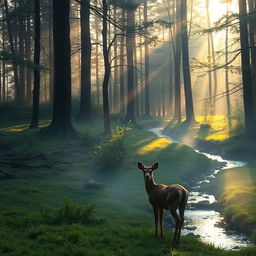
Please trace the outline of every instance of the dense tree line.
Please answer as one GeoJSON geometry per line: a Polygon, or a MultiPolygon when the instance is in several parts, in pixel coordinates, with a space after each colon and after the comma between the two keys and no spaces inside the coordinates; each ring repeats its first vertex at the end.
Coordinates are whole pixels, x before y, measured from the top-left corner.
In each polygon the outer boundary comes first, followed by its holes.
{"type": "MultiPolygon", "coordinates": [[[[14,99],[17,104],[32,104],[31,128],[38,127],[40,102],[51,102],[53,110],[52,124],[44,131],[54,131],[62,134],[73,133],[71,114],[72,95],[79,96],[80,106],[76,115],[81,122],[92,121],[94,106],[103,109],[104,129],[109,134],[111,130],[111,113],[120,113],[125,123],[135,123],[137,118],[167,115],[179,123],[185,118],[187,123],[195,122],[194,95],[191,74],[190,39],[193,17],[193,10],[199,1],[164,0],[160,1],[146,0],[121,1],[93,0],[36,0],[5,0],[1,3],[0,26],[1,41],[0,84],[0,102],[4,103],[14,99]],[[167,61],[162,72],[155,77],[151,55],[154,47],[162,43],[167,44],[167,61]],[[153,82],[163,77],[168,77],[162,81],[153,86],[153,82]],[[155,86],[159,92],[155,94],[155,86]]],[[[206,103],[210,115],[216,114],[216,104],[219,90],[218,69],[225,68],[225,76],[227,115],[231,120],[231,104],[230,71],[229,34],[232,26],[239,32],[242,83],[245,123],[245,133],[249,138],[253,137],[256,126],[255,101],[256,90],[255,81],[256,60],[255,39],[255,12],[256,4],[255,0],[236,0],[239,12],[237,16],[229,10],[230,1],[224,1],[228,10],[215,27],[212,27],[209,6],[210,0],[205,1],[207,31],[208,55],[207,71],[208,79],[208,99],[206,103]],[[225,63],[218,68],[213,37],[213,30],[225,30],[225,63]]]]}

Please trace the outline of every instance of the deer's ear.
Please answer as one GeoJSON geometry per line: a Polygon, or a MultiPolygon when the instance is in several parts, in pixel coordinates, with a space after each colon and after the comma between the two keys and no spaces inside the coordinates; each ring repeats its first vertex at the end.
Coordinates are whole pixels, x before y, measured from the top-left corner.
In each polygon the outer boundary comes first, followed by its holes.
{"type": "Polygon", "coordinates": [[[138,168],[142,170],[146,169],[145,168],[144,165],[140,162],[138,162],[138,168]]]}
{"type": "Polygon", "coordinates": [[[153,164],[151,168],[153,171],[157,169],[159,165],[159,163],[157,162],[153,164]]]}

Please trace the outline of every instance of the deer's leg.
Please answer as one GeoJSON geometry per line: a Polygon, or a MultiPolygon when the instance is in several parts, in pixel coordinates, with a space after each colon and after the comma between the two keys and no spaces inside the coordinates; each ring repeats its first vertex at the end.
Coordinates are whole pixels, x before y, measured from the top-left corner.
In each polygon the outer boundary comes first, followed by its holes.
{"type": "Polygon", "coordinates": [[[175,231],[172,243],[172,245],[173,247],[176,243],[177,245],[177,236],[180,225],[180,223],[181,221],[179,216],[176,211],[178,209],[174,208],[176,209],[171,209],[171,213],[175,221],[176,226],[175,227],[175,231]]]}
{"type": "Polygon", "coordinates": [[[157,205],[153,205],[153,208],[155,220],[155,235],[157,238],[158,234],[158,206],[157,205]]]}
{"type": "Polygon", "coordinates": [[[161,237],[163,237],[163,209],[161,208],[159,208],[159,215],[160,225],[161,237]]]}
{"type": "Polygon", "coordinates": [[[184,215],[185,207],[187,203],[187,197],[184,202],[179,208],[179,213],[181,222],[180,223],[179,232],[178,230],[177,244],[179,244],[181,232],[182,227],[184,223],[184,215]]]}
{"type": "Polygon", "coordinates": [[[177,239],[177,243],[178,245],[180,241],[181,229],[184,223],[184,209],[182,212],[182,209],[179,209],[180,217],[180,221],[178,230],[177,239]]]}

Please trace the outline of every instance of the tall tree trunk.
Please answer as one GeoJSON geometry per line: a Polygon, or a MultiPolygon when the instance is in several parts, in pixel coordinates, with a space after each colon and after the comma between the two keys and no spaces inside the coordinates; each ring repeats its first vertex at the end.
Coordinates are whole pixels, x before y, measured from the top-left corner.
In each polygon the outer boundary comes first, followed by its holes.
{"type": "MultiPolygon", "coordinates": [[[[96,15],[95,17],[95,35],[96,35],[95,58],[96,59],[95,62],[97,63],[95,63],[96,81],[96,103],[98,107],[100,104],[100,92],[99,75],[99,42],[99,19],[96,15]]],[[[96,0],[95,3],[97,7],[97,0],[96,0]]]]}
{"type": "Polygon", "coordinates": [[[107,0],[102,0],[103,10],[103,21],[102,36],[103,50],[104,64],[104,68],[103,89],[103,104],[104,124],[105,133],[110,134],[110,116],[109,101],[108,88],[110,76],[111,69],[110,66],[109,56],[108,41],[108,30],[107,21],[108,11],[107,0]]]}
{"type": "MultiPolygon", "coordinates": [[[[117,40],[115,40],[114,45],[114,68],[113,89],[113,110],[116,111],[117,111],[118,103],[118,66],[118,51],[117,53],[118,48],[117,44],[117,40]]],[[[114,6],[114,20],[117,21],[117,8],[118,7],[114,6]]],[[[117,28],[118,27],[114,26],[114,37],[117,33],[117,28]]]]}
{"type": "MultiPolygon", "coordinates": [[[[229,89],[230,91],[229,82],[229,68],[227,64],[228,63],[229,55],[228,50],[229,32],[229,28],[227,25],[226,29],[225,44],[225,61],[226,65],[225,70],[225,76],[226,94],[226,101],[227,113],[229,124],[229,128],[231,128],[231,109],[230,98],[229,89]]],[[[229,3],[227,2],[226,4],[227,8],[226,15],[228,18],[229,12],[229,3]]]]}
{"type": "MultiPolygon", "coordinates": [[[[125,58],[125,37],[123,36],[121,36],[120,43],[120,75],[119,73],[120,79],[120,112],[124,114],[125,112],[125,76],[124,72],[125,58]]],[[[122,22],[124,26],[125,24],[125,20],[126,16],[125,13],[125,9],[122,9],[122,22]]]]}
{"type": "MultiPolygon", "coordinates": [[[[29,14],[26,18],[26,50],[25,48],[26,56],[26,60],[31,61],[31,25],[30,16],[29,14]]],[[[31,84],[32,80],[31,73],[31,69],[27,68],[26,71],[26,98],[29,103],[31,102],[31,84]]]]}
{"type": "Polygon", "coordinates": [[[134,86],[135,92],[134,90],[135,94],[135,110],[136,116],[139,116],[140,114],[139,96],[140,94],[138,86],[138,70],[137,59],[137,55],[136,40],[134,36],[134,43],[133,41],[134,49],[134,86]]]}
{"type": "Polygon", "coordinates": [[[254,111],[252,91],[252,78],[251,74],[250,55],[248,36],[247,10],[246,1],[242,0],[239,0],[239,12],[240,34],[240,42],[242,51],[241,52],[242,71],[243,83],[243,97],[244,101],[245,121],[245,135],[248,139],[255,138],[255,134],[256,126],[254,111]]]}
{"type": "MultiPolygon", "coordinates": [[[[8,0],[4,0],[5,12],[6,19],[8,32],[10,46],[11,52],[14,56],[15,54],[15,48],[14,43],[12,30],[12,26],[10,21],[9,12],[8,4],[8,0]]],[[[14,75],[15,91],[16,99],[19,103],[20,102],[19,85],[18,68],[17,64],[15,60],[12,61],[14,75]]]]}
{"type": "MultiPolygon", "coordinates": [[[[149,46],[147,42],[146,41],[144,52],[145,50],[145,76],[144,83],[145,101],[145,115],[146,117],[150,117],[150,95],[149,82],[150,84],[149,77],[149,46]]],[[[148,21],[148,0],[144,0],[144,23],[146,24],[148,21]]],[[[148,29],[146,26],[145,31],[146,35],[148,33],[148,29]]]]}
{"type": "Polygon", "coordinates": [[[165,73],[163,74],[162,89],[162,116],[165,117],[166,115],[166,111],[165,96],[165,73]]]}
{"type": "Polygon", "coordinates": [[[256,4],[254,0],[248,0],[249,4],[249,14],[250,12],[249,21],[249,30],[250,54],[251,60],[252,78],[252,85],[254,101],[254,109],[256,115],[256,44],[255,40],[256,28],[256,13],[255,15],[256,9],[256,4]]]}
{"type": "Polygon", "coordinates": [[[40,71],[39,67],[40,63],[40,41],[41,33],[40,22],[41,24],[40,17],[40,0],[35,0],[34,3],[35,7],[34,24],[35,29],[34,44],[34,66],[35,64],[34,71],[34,80],[33,97],[33,101],[32,118],[30,126],[30,128],[38,128],[39,119],[39,115],[40,95],[40,71]]]}
{"type": "Polygon", "coordinates": [[[188,40],[187,19],[187,0],[183,0],[185,1],[181,1],[181,37],[182,53],[183,73],[184,82],[185,98],[186,119],[186,122],[193,122],[195,121],[194,110],[192,93],[191,82],[191,75],[190,71],[189,54],[188,40]]]}
{"type": "Polygon", "coordinates": [[[129,123],[127,122],[135,123],[135,96],[134,75],[134,47],[135,25],[135,7],[132,7],[135,1],[131,0],[130,1],[131,6],[128,8],[127,13],[127,96],[128,100],[127,105],[126,122],[129,123]]]}
{"type": "MultiPolygon", "coordinates": [[[[22,58],[23,60],[25,55],[24,46],[24,36],[25,28],[24,19],[23,15],[20,14],[18,23],[19,33],[19,53],[22,58]]],[[[20,98],[21,102],[24,102],[25,98],[25,67],[22,63],[20,66],[19,64],[19,84],[20,98]]],[[[24,3],[22,0],[21,3],[19,5],[21,8],[24,3]]]]}
{"type": "MultiPolygon", "coordinates": [[[[208,87],[209,105],[209,113],[205,113],[208,114],[212,115],[214,114],[213,107],[213,103],[212,86],[212,75],[211,71],[212,67],[212,58],[211,53],[212,55],[211,48],[211,32],[207,33],[207,37],[208,55],[208,66],[209,64],[208,73],[208,87]]],[[[210,30],[211,24],[210,20],[209,5],[209,0],[206,0],[206,6],[207,24],[207,25],[210,30]]],[[[207,104],[204,106],[207,107],[207,104]]]]}
{"type": "MultiPolygon", "coordinates": [[[[145,105],[144,102],[145,97],[144,92],[144,87],[143,64],[143,51],[142,36],[140,36],[139,39],[139,51],[140,59],[139,57],[140,65],[140,107],[141,115],[143,115],[145,113],[144,108],[145,105]]],[[[139,8],[139,24],[142,25],[142,22],[143,10],[141,6],[139,8]]]]}
{"type": "Polygon", "coordinates": [[[54,53],[54,95],[53,114],[53,118],[51,124],[44,131],[48,133],[51,133],[63,136],[68,135],[74,133],[71,121],[71,57],[70,30],[69,16],[70,12],[70,0],[53,0],[53,31],[54,53]]]}
{"type": "MultiPolygon", "coordinates": [[[[6,102],[6,68],[4,60],[2,63],[2,96],[3,102],[6,102]]],[[[4,19],[2,22],[2,50],[5,51],[5,34],[4,23],[4,19]]],[[[4,8],[2,11],[2,17],[4,17],[4,8]]]]}
{"type": "Polygon", "coordinates": [[[176,0],[176,27],[175,40],[175,44],[176,46],[174,55],[175,67],[175,101],[174,120],[176,120],[179,124],[181,121],[181,15],[180,8],[181,8],[179,0],[176,0]]]}
{"type": "Polygon", "coordinates": [[[52,10],[52,0],[49,0],[49,4],[48,2],[49,8],[49,17],[48,32],[48,36],[49,54],[49,92],[50,102],[53,103],[54,87],[54,68],[53,51],[53,31],[52,10]]]}
{"type": "Polygon", "coordinates": [[[82,120],[86,121],[90,120],[91,116],[91,48],[90,25],[90,10],[89,8],[90,0],[82,0],[81,5],[80,17],[81,19],[81,91],[80,106],[79,119],[82,120]]]}

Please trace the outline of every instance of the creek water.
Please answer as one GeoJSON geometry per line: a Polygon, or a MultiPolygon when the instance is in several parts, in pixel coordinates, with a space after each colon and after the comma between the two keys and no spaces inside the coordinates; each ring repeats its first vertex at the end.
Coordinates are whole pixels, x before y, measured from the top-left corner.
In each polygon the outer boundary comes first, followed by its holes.
{"type": "MultiPolygon", "coordinates": [[[[183,235],[189,235],[197,237],[205,242],[224,249],[238,249],[246,247],[254,246],[245,235],[239,233],[233,230],[226,230],[224,220],[220,213],[210,206],[216,204],[217,200],[213,194],[200,192],[200,184],[212,182],[217,173],[225,169],[244,166],[247,163],[239,161],[227,160],[218,155],[214,155],[194,149],[197,152],[203,154],[210,159],[223,163],[223,167],[213,170],[198,181],[190,188],[190,193],[188,201],[188,208],[185,212],[185,219],[186,219],[184,227],[182,231],[183,235]]],[[[163,128],[159,127],[150,129],[148,130],[154,133],[159,137],[165,138],[174,143],[179,143],[178,141],[162,133],[163,128]]]]}

